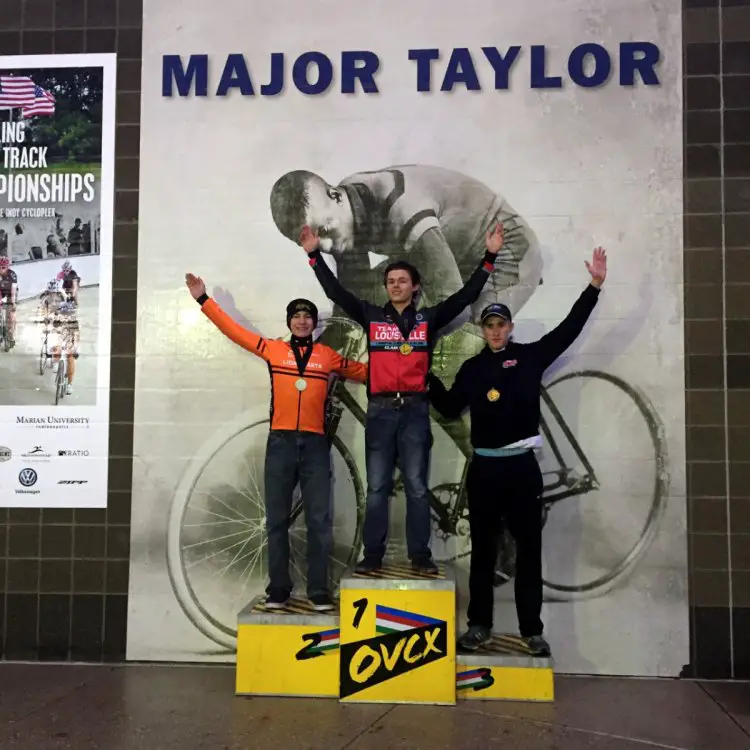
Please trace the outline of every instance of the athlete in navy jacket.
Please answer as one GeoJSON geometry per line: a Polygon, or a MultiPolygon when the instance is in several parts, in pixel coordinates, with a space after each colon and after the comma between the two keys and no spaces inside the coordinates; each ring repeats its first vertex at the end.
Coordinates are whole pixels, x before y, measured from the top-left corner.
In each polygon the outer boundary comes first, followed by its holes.
{"type": "Polygon", "coordinates": [[[417,309],[413,301],[421,283],[419,272],[411,264],[401,261],[389,264],[385,270],[384,281],[389,301],[383,308],[359,299],[340,284],[320,254],[318,234],[307,226],[303,229],[300,242],[326,295],[364,329],[367,336],[369,357],[368,407],[366,423],[366,457],[368,488],[363,534],[364,556],[355,570],[362,574],[380,569],[385,554],[389,515],[389,502],[397,458],[403,477],[407,502],[406,532],[408,554],[415,570],[437,573],[430,549],[430,514],[427,485],[430,433],[427,383],[432,351],[437,332],[447,325],[478,298],[494,267],[494,261],[503,244],[503,228],[499,223],[486,236],[486,255],[462,288],[436,306],[417,309]]]}

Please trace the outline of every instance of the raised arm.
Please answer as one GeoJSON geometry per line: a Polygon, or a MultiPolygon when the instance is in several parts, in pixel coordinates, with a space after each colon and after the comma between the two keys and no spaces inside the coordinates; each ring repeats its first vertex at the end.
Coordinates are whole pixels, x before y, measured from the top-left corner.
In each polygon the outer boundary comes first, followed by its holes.
{"type": "Polygon", "coordinates": [[[268,361],[268,345],[266,339],[258,334],[248,330],[235,321],[220,307],[216,301],[207,295],[205,284],[201,278],[189,273],[186,276],[186,284],[192,296],[201,306],[201,310],[206,316],[225,336],[244,349],[268,361]]]}
{"type": "Polygon", "coordinates": [[[368,364],[352,361],[342,356],[332,349],[332,370],[337,374],[344,378],[350,379],[363,384],[367,381],[368,369],[368,364]]]}
{"type": "Polygon", "coordinates": [[[319,246],[319,235],[309,227],[305,225],[300,238],[300,244],[307,254],[312,268],[327,297],[342,308],[353,320],[364,327],[366,323],[366,317],[365,313],[366,303],[358,298],[342,286],[323,259],[319,246]]]}
{"type": "Polygon", "coordinates": [[[446,389],[441,380],[431,372],[428,377],[429,395],[432,406],[446,419],[455,419],[459,417],[469,404],[470,396],[470,377],[468,369],[468,360],[460,368],[450,390],[446,389]]]}
{"type": "Polygon", "coordinates": [[[476,301],[494,268],[495,260],[503,245],[503,225],[498,223],[492,230],[487,233],[486,244],[487,250],[481,262],[463,287],[435,307],[435,325],[436,331],[447,325],[467,307],[476,301]]]}
{"type": "Polygon", "coordinates": [[[576,339],[580,335],[592,312],[597,303],[601,287],[606,277],[607,269],[606,251],[599,247],[594,251],[592,261],[585,264],[591,276],[591,280],[574,304],[565,319],[555,328],[532,345],[536,350],[545,369],[551,365],[576,339]]]}

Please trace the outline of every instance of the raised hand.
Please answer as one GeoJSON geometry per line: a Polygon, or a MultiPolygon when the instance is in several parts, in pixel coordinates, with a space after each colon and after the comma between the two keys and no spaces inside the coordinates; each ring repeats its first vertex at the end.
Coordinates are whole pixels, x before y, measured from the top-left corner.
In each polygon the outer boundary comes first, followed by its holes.
{"type": "Polygon", "coordinates": [[[318,248],[319,242],[319,238],[318,233],[309,226],[304,226],[300,236],[299,243],[305,251],[305,252],[309,254],[313,252],[318,248]]]}
{"type": "Polygon", "coordinates": [[[592,278],[591,284],[599,289],[604,282],[607,274],[607,261],[606,252],[602,247],[598,247],[594,250],[591,262],[585,261],[585,265],[592,278]]]}
{"type": "Polygon", "coordinates": [[[497,255],[503,247],[504,241],[504,229],[503,224],[498,222],[492,229],[487,231],[486,238],[486,247],[488,252],[497,255]]]}
{"type": "Polygon", "coordinates": [[[187,273],[185,277],[186,285],[194,299],[199,299],[202,295],[206,293],[206,286],[202,279],[191,273],[187,273]]]}

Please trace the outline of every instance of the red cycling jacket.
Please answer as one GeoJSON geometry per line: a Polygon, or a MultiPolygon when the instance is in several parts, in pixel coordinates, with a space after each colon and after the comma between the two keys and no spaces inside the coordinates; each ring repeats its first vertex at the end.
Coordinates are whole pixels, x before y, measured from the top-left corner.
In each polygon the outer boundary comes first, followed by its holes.
{"type": "Polygon", "coordinates": [[[427,376],[430,369],[432,352],[437,332],[448,324],[476,300],[494,268],[495,255],[488,252],[472,275],[461,289],[437,305],[417,309],[412,303],[400,315],[390,302],[383,307],[376,306],[358,298],[343,287],[325,262],[319,249],[310,254],[310,264],[328,298],[340,307],[365,330],[368,340],[369,364],[368,392],[372,395],[385,395],[427,392],[427,376]]]}

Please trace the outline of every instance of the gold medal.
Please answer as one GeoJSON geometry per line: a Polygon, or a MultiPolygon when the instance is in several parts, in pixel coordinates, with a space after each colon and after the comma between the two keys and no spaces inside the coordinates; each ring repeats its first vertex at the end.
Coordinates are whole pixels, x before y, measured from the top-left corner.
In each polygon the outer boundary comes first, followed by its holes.
{"type": "Polygon", "coordinates": [[[402,355],[408,355],[413,351],[413,347],[409,344],[408,343],[404,343],[399,347],[399,351],[400,351],[402,355]]]}
{"type": "Polygon", "coordinates": [[[303,391],[307,388],[307,382],[302,378],[300,378],[295,381],[295,387],[298,391],[302,392],[303,391]]]}
{"type": "Polygon", "coordinates": [[[498,391],[494,388],[493,388],[487,393],[487,397],[488,401],[493,402],[497,401],[500,397],[500,392],[498,391]]]}

